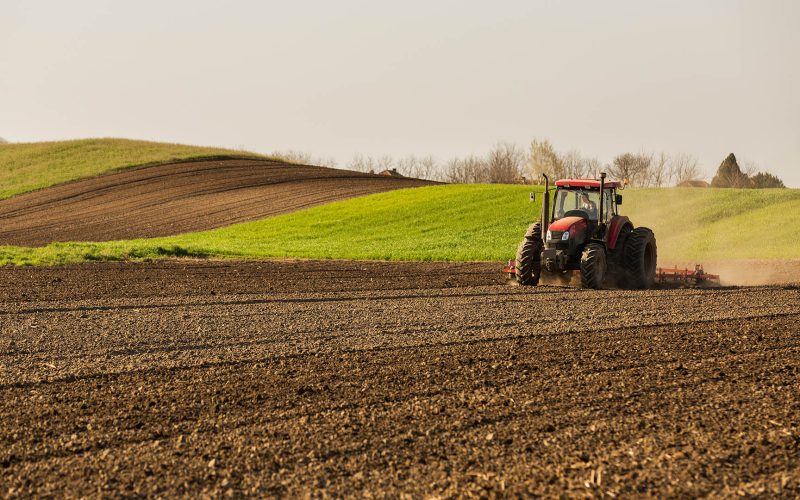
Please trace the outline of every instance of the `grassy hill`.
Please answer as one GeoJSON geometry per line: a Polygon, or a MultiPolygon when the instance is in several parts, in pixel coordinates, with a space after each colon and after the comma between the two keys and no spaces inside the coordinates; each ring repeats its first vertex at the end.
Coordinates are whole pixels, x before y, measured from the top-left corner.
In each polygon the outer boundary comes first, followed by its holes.
{"type": "Polygon", "coordinates": [[[224,149],[121,139],[86,139],[82,140],[51,142],[0,144],[0,199],[72,180],[93,176],[112,170],[145,164],[200,157],[219,156],[259,156],[254,154],[224,149]]]}
{"type": "MultiPolygon", "coordinates": [[[[540,205],[528,203],[529,186],[489,185],[445,185],[402,190],[351,199],[280,216],[209,231],[155,239],[100,243],[58,243],[35,249],[0,247],[0,264],[52,264],[92,260],[152,258],[178,256],[248,258],[283,257],[405,260],[502,260],[513,257],[516,246],[530,221],[538,217],[540,205]]],[[[624,191],[623,211],[637,224],[651,227],[656,233],[661,264],[748,259],[800,259],[800,190],[751,190],[672,188],[624,191]]]]}

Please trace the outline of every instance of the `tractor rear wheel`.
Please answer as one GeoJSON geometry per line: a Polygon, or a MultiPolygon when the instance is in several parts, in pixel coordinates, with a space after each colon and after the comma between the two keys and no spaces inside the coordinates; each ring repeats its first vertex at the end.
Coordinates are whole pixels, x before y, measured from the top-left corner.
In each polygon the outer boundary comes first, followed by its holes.
{"type": "Polygon", "coordinates": [[[609,252],[609,278],[613,278],[616,287],[624,289],[628,288],[627,281],[627,274],[625,268],[624,251],[627,239],[633,229],[631,225],[625,225],[621,230],[616,241],[615,248],[609,252]]]}
{"type": "Polygon", "coordinates": [[[623,260],[627,288],[634,289],[647,289],[653,287],[655,280],[657,256],[657,248],[655,236],[649,228],[641,227],[633,230],[628,236],[625,242],[623,260]]]}
{"type": "Polygon", "coordinates": [[[590,243],[585,247],[581,260],[581,283],[584,288],[601,289],[605,281],[607,270],[607,262],[605,249],[603,245],[596,243],[590,243]]]}
{"type": "Polygon", "coordinates": [[[533,223],[528,229],[521,243],[519,244],[516,255],[515,276],[518,283],[525,286],[534,286],[538,284],[541,273],[541,256],[543,247],[541,225],[540,223],[533,223]]]}

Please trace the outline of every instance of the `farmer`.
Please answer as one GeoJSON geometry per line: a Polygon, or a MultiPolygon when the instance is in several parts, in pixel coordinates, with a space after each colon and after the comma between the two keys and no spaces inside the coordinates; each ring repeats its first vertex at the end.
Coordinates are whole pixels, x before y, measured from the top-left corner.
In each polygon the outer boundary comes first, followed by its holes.
{"type": "Polygon", "coordinates": [[[595,203],[589,199],[589,194],[583,191],[580,195],[580,208],[588,213],[590,219],[595,220],[598,218],[597,208],[595,203]]]}

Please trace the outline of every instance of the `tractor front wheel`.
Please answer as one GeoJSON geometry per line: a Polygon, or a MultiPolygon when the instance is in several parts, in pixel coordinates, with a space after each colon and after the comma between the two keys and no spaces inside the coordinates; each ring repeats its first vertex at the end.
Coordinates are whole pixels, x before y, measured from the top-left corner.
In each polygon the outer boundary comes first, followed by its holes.
{"type": "Polygon", "coordinates": [[[517,248],[515,271],[516,281],[520,284],[526,286],[534,286],[538,284],[541,273],[541,256],[543,247],[541,225],[540,223],[533,223],[528,229],[525,236],[517,248]]]}
{"type": "Polygon", "coordinates": [[[596,243],[589,243],[586,247],[582,255],[581,262],[581,283],[584,288],[601,289],[605,281],[607,270],[607,262],[605,249],[603,245],[596,243]]]}
{"type": "Polygon", "coordinates": [[[645,289],[652,288],[655,282],[657,251],[656,241],[653,233],[649,228],[641,227],[633,230],[626,239],[623,254],[623,262],[627,287],[633,289],[645,289]]]}

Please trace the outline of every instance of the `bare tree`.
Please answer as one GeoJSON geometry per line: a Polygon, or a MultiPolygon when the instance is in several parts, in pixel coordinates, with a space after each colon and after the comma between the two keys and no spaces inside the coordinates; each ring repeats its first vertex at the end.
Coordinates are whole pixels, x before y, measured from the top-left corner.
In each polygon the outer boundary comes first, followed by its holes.
{"type": "Polygon", "coordinates": [[[563,178],[565,173],[563,162],[559,155],[555,150],[549,140],[545,139],[541,141],[534,139],[531,144],[529,162],[527,172],[531,179],[538,181],[543,173],[548,175],[551,179],[556,178],[563,178]]]}
{"type": "Polygon", "coordinates": [[[652,187],[660,187],[665,185],[669,182],[670,174],[670,163],[671,159],[669,155],[663,151],[658,154],[651,155],[652,160],[647,171],[646,185],[652,187]]]}
{"type": "Polygon", "coordinates": [[[371,157],[366,157],[360,154],[356,154],[351,161],[347,166],[347,169],[362,172],[370,172],[375,173],[377,166],[377,162],[371,157]]]}
{"type": "Polygon", "coordinates": [[[600,161],[595,158],[583,157],[578,150],[573,149],[564,154],[559,154],[558,157],[563,169],[562,175],[567,178],[595,177],[600,169],[601,165],[600,161]]]}
{"type": "Polygon", "coordinates": [[[465,159],[466,171],[468,172],[471,183],[490,183],[489,168],[485,159],[480,157],[470,156],[465,159]]]}
{"type": "Polygon", "coordinates": [[[560,161],[563,166],[563,176],[567,178],[578,178],[586,176],[585,167],[583,159],[578,151],[573,149],[564,154],[559,156],[560,161]]]}
{"type": "Polygon", "coordinates": [[[464,184],[469,182],[466,170],[461,159],[459,158],[452,158],[446,163],[445,170],[445,180],[450,183],[455,183],[464,184]]]}
{"type": "Polygon", "coordinates": [[[395,169],[404,176],[422,179],[435,180],[443,180],[443,175],[437,163],[432,156],[420,157],[413,155],[409,155],[395,160],[389,156],[384,156],[376,158],[356,155],[348,166],[349,169],[366,172],[380,173],[385,170],[390,170],[395,169]]]}
{"type": "Polygon", "coordinates": [[[584,177],[597,178],[602,170],[604,170],[601,161],[596,158],[592,157],[590,158],[583,158],[584,166],[585,164],[584,177]]]}
{"type": "Polygon", "coordinates": [[[364,172],[371,172],[375,173],[393,169],[394,161],[391,156],[386,155],[375,158],[371,156],[366,157],[360,154],[356,154],[348,166],[349,169],[364,172]]]}
{"type": "Polygon", "coordinates": [[[698,181],[702,174],[698,165],[698,161],[694,156],[684,153],[680,153],[672,156],[669,163],[669,178],[672,184],[677,186],[686,185],[693,181],[698,181]]]}
{"type": "Polygon", "coordinates": [[[334,157],[321,157],[313,161],[315,165],[326,166],[326,167],[335,168],[339,165],[337,161],[334,157]]]}
{"type": "Polygon", "coordinates": [[[442,173],[437,162],[433,157],[429,155],[420,159],[417,165],[417,178],[432,180],[442,180],[442,173]]]}
{"type": "Polygon", "coordinates": [[[474,156],[470,156],[465,158],[455,158],[450,160],[447,164],[445,174],[446,182],[457,183],[488,183],[489,179],[487,163],[484,159],[474,156]]]}
{"type": "Polygon", "coordinates": [[[487,156],[486,162],[486,171],[487,182],[492,183],[500,183],[509,184],[521,182],[522,174],[522,167],[525,161],[525,154],[521,148],[514,144],[508,143],[497,143],[487,156]]]}
{"type": "Polygon", "coordinates": [[[413,154],[408,156],[399,158],[395,163],[395,167],[401,174],[405,176],[416,177],[416,173],[418,160],[413,154]]]}
{"type": "Polygon", "coordinates": [[[397,161],[397,169],[403,174],[407,176],[422,179],[435,180],[439,180],[440,176],[437,163],[432,156],[418,157],[411,155],[397,161]]]}
{"type": "Polygon", "coordinates": [[[384,155],[379,157],[375,160],[376,172],[384,171],[386,170],[390,170],[394,168],[394,161],[392,157],[388,155],[384,155]]]}
{"type": "Polygon", "coordinates": [[[286,151],[276,151],[272,153],[272,155],[292,163],[304,164],[305,165],[311,164],[312,158],[311,154],[309,153],[297,150],[290,150],[286,151]]]}
{"type": "Polygon", "coordinates": [[[602,165],[598,158],[584,157],[578,150],[573,149],[565,153],[559,153],[547,139],[541,141],[534,139],[531,144],[530,156],[526,171],[538,183],[543,173],[548,175],[551,179],[568,178],[595,177],[601,169],[602,165]]]}
{"type": "Polygon", "coordinates": [[[623,180],[627,180],[631,186],[638,186],[636,187],[646,186],[648,182],[648,170],[652,161],[652,155],[628,153],[624,153],[614,158],[613,162],[609,167],[609,174],[613,177],[623,180]]]}

